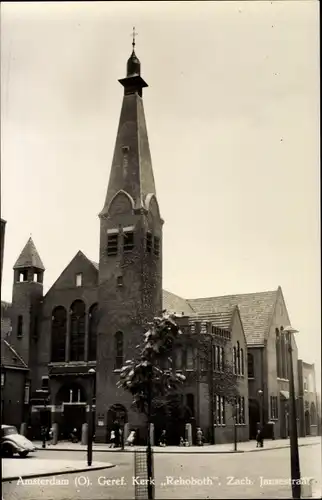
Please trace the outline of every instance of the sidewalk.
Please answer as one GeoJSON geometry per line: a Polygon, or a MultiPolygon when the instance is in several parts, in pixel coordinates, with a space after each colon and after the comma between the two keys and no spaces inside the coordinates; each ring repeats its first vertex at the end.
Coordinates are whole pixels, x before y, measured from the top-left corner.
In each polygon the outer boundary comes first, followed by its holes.
{"type": "MultiPolygon", "coordinates": [[[[47,476],[56,476],[78,472],[82,472],[90,470],[97,470],[114,467],[111,463],[101,462],[93,462],[92,466],[87,466],[86,457],[82,460],[60,460],[42,459],[35,455],[25,458],[6,458],[2,459],[2,481],[10,481],[29,478],[37,478],[47,476]]],[[[61,480],[53,478],[41,480],[33,483],[34,484],[45,485],[59,484],[61,480]]]]}
{"type": "MultiPolygon", "coordinates": [[[[200,447],[196,446],[188,447],[171,446],[163,447],[154,446],[152,450],[156,453],[235,453],[233,443],[224,443],[226,444],[208,445],[200,447]]],[[[241,453],[248,452],[258,452],[273,449],[289,448],[290,444],[288,439],[280,439],[278,440],[266,440],[264,443],[264,448],[256,448],[256,442],[254,441],[241,442],[237,443],[237,452],[241,453]]],[[[57,445],[46,445],[46,450],[55,451],[86,451],[87,446],[79,443],[73,443],[64,441],[60,441],[57,445]]],[[[321,436],[310,436],[312,437],[299,438],[298,441],[299,446],[320,445],[321,447],[321,436]]],[[[107,443],[93,443],[93,451],[102,452],[120,452],[120,448],[109,448],[107,443]]],[[[122,452],[133,452],[137,450],[145,449],[145,447],[140,446],[126,447],[122,452]]],[[[40,450],[42,449],[42,442],[34,442],[35,446],[40,450]]]]}

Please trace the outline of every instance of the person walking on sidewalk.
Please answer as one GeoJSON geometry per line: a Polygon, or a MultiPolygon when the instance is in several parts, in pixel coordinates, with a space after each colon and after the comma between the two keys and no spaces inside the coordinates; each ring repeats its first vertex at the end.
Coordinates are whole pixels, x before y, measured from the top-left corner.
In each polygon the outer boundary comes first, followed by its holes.
{"type": "Polygon", "coordinates": [[[115,446],[115,438],[116,440],[115,431],[113,430],[111,431],[110,440],[110,448],[114,448],[115,446]]]}
{"type": "Polygon", "coordinates": [[[197,445],[199,446],[203,446],[204,442],[203,444],[203,433],[200,427],[197,428],[197,434],[196,432],[197,438],[197,445]]]}
{"type": "Polygon", "coordinates": [[[257,443],[256,447],[263,447],[264,445],[263,432],[261,428],[259,430],[258,428],[256,439],[257,443]]]}

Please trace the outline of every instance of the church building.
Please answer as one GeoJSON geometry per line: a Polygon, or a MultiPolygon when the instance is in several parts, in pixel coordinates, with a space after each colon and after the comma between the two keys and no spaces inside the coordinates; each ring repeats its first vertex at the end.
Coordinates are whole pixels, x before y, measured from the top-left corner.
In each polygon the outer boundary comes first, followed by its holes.
{"type": "MultiPolygon", "coordinates": [[[[36,438],[41,423],[49,426],[57,422],[61,438],[67,438],[72,428],[80,429],[86,421],[89,404],[93,402],[95,441],[107,442],[114,422],[128,423],[143,440],[146,427],[144,418],[131,407],[131,396],[117,387],[120,371],[126,360],[132,357],[150,321],[165,309],[180,316],[178,320],[186,335],[187,341],[176,361],[176,367],[186,374],[187,380],[181,395],[182,412],[181,424],[192,423],[193,429],[200,426],[209,442],[233,442],[234,426],[238,426],[238,441],[253,437],[260,422],[270,424],[275,430],[275,437],[287,437],[287,421],[288,380],[284,360],[285,350],[279,351],[277,346],[283,337],[283,327],[289,324],[289,318],[281,290],[203,299],[184,299],[162,289],[162,233],[163,223],[156,191],[143,104],[143,90],[148,86],[141,75],[141,65],[135,53],[133,41],[133,51],[127,62],[126,77],[118,80],[123,89],[123,99],[108,186],[99,216],[100,232],[99,262],[94,262],[79,251],[44,296],[43,289],[45,267],[32,239],[28,241],[15,264],[12,303],[10,307],[11,328],[6,339],[28,369],[28,401],[23,413],[36,438]],[[223,375],[225,362],[229,364],[237,380],[235,402],[230,404],[223,394],[216,394],[216,386],[193,356],[194,334],[208,337],[212,370],[223,375]]],[[[297,351],[295,342],[293,367],[297,367],[297,351]]]]}

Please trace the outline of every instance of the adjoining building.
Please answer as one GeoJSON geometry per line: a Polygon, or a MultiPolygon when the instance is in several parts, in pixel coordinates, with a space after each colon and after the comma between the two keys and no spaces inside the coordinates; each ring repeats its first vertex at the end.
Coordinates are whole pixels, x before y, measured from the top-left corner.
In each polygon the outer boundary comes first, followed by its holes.
{"type": "Polygon", "coordinates": [[[316,389],[315,370],[314,364],[310,364],[298,359],[299,387],[299,403],[298,407],[300,424],[300,436],[318,435],[320,431],[319,426],[319,421],[321,416],[318,411],[318,398],[316,389]]]}

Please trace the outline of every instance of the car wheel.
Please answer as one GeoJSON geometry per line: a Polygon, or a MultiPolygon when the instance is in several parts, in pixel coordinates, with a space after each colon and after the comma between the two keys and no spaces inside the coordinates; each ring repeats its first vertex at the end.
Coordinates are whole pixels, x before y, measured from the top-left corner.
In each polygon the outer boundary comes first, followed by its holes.
{"type": "Polygon", "coordinates": [[[3,449],[3,455],[8,458],[12,457],[13,455],[13,450],[11,446],[5,446],[3,449]]]}
{"type": "Polygon", "coordinates": [[[19,452],[19,456],[22,458],[28,457],[27,456],[29,452],[27,451],[21,451],[23,452],[19,452]]]}

